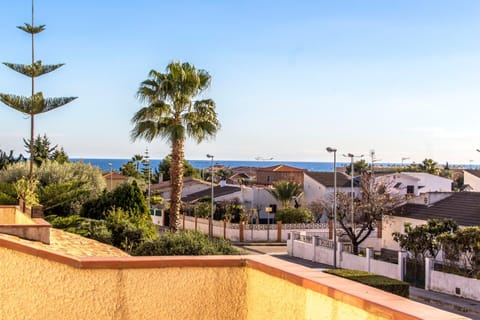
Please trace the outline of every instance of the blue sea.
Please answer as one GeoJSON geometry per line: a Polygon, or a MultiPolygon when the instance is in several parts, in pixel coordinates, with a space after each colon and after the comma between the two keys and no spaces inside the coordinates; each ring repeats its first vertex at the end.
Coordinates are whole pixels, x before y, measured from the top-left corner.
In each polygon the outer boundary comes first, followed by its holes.
{"type": "MultiPolygon", "coordinates": [[[[333,162],[308,162],[286,161],[252,161],[230,160],[214,160],[214,164],[232,168],[244,166],[247,167],[267,167],[282,164],[311,171],[326,172],[333,171],[333,162]]],[[[132,159],[100,159],[88,158],[84,159],[74,158],[70,161],[82,161],[98,167],[103,171],[110,171],[110,163],[113,170],[118,171],[122,168],[120,167],[132,159]]],[[[203,169],[211,166],[211,160],[187,160],[194,168],[203,169]]],[[[451,168],[456,167],[461,167],[467,169],[479,169],[478,165],[469,164],[471,165],[451,165],[451,168]]],[[[158,166],[162,160],[154,159],[150,159],[152,168],[158,168],[158,166]]],[[[376,164],[384,167],[397,166],[401,164],[395,163],[376,163],[376,164]]],[[[340,167],[350,165],[350,162],[338,162],[336,167],[340,167]]]]}
{"type": "MultiPolygon", "coordinates": [[[[267,167],[282,164],[303,169],[306,169],[310,171],[322,171],[324,172],[333,170],[333,162],[304,162],[282,161],[250,161],[228,160],[214,160],[214,165],[223,165],[231,168],[243,166],[250,167],[267,167]]],[[[93,166],[99,167],[102,171],[106,171],[110,170],[110,163],[112,166],[112,170],[119,171],[122,166],[131,159],[84,159],[74,158],[70,161],[81,161],[85,163],[89,163],[93,166]]],[[[203,169],[211,166],[211,160],[187,160],[194,168],[203,169]]],[[[162,160],[150,159],[151,167],[156,169],[162,160]]],[[[338,163],[337,166],[347,165],[347,163],[338,163]]]]}

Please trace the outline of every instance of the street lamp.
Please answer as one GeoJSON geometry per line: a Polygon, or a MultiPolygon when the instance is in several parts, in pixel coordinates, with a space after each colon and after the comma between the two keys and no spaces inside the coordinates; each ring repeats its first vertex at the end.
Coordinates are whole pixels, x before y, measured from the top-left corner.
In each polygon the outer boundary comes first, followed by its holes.
{"type": "Polygon", "coordinates": [[[401,160],[401,165],[403,169],[404,164],[404,160],[407,160],[411,158],[408,157],[402,157],[401,160]]]}
{"type": "Polygon", "coordinates": [[[352,233],[355,234],[355,230],[354,213],[354,161],[353,161],[355,157],[360,158],[361,158],[365,155],[362,155],[364,154],[357,156],[351,153],[346,154],[348,155],[343,154],[344,157],[349,157],[351,160],[351,221],[352,233]]]}
{"type": "Polygon", "coordinates": [[[207,154],[206,157],[211,159],[211,237],[213,240],[213,228],[214,210],[214,188],[213,184],[214,178],[214,169],[213,167],[214,155],[207,154]]]}
{"type": "Polygon", "coordinates": [[[337,265],[336,260],[337,260],[336,255],[337,257],[337,239],[336,235],[337,217],[337,191],[336,160],[336,156],[337,148],[327,147],[326,149],[328,153],[333,153],[334,157],[334,164],[333,168],[334,174],[334,202],[333,206],[334,223],[333,227],[334,255],[334,262],[333,260],[334,265],[334,269],[336,269],[337,265]]]}
{"type": "Polygon", "coordinates": [[[110,191],[112,191],[112,181],[113,171],[112,164],[110,161],[108,164],[110,168],[110,191]]]}

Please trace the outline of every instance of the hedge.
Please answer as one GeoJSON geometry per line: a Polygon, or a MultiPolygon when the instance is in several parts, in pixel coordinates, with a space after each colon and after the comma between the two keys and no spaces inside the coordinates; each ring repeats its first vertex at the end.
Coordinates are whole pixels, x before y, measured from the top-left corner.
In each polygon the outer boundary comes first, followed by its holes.
{"type": "Polygon", "coordinates": [[[363,271],[343,269],[335,269],[333,270],[325,270],[324,272],[358,282],[367,285],[398,295],[408,298],[409,296],[409,284],[405,282],[383,276],[363,271]]]}

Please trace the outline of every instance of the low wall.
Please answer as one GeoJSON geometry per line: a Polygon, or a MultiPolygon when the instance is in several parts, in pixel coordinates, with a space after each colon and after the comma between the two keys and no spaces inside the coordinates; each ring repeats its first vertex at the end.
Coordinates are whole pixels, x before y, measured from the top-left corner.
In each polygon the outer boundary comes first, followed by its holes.
{"type": "MultiPolygon", "coordinates": [[[[310,232],[320,234],[327,238],[329,233],[328,224],[317,223],[307,224],[272,224],[268,225],[264,224],[245,224],[241,226],[237,223],[227,223],[215,220],[214,223],[213,232],[215,237],[223,238],[224,237],[232,241],[258,242],[261,241],[287,241],[288,233],[294,231],[303,231],[307,230],[310,232]]],[[[180,228],[187,230],[196,230],[205,234],[209,234],[209,219],[180,215],[180,228]]]]}
{"type": "MultiPolygon", "coordinates": [[[[404,273],[402,264],[396,264],[374,259],[373,250],[370,249],[366,250],[366,256],[355,255],[344,251],[343,243],[337,242],[337,255],[336,260],[338,268],[358,270],[370,272],[399,280],[403,280],[404,273]]],[[[299,234],[291,233],[290,239],[287,242],[287,251],[289,255],[311,261],[333,266],[334,264],[333,240],[320,239],[316,237],[303,236],[304,240],[297,240],[299,234]]],[[[400,252],[400,261],[406,253],[400,252]]]]}
{"type": "Polygon", "coordinates": [[[41,218],[30,218],[29,214],[21,212],[17,206],[0,206],[0,233],[2,233],[17,236],[29,240],[40,241],[46,244],[50,244],[50,224],[41,218]]]}
{"type": "Polygon", "coordinates": [[[430,290],[458,296],[479,301],[480,301],[480,280],[476,279],[439,271],[435,271],[433,268],[433,261],[427,258],[425,271],[426,273],[425,277],[426,281],[425,285],[427,290],[430,290]]]}
{"type": "Polygon", "coordinates": [[[220,319],[418,319],[435,319],[439,320],[462,319],[456,315],[443,311],[339,277],[319,272],[268,256],[148,257],[93,257],[75,258],[5,239],[0,239],[0,294],[2,298],[1,319],[220,319]]]}

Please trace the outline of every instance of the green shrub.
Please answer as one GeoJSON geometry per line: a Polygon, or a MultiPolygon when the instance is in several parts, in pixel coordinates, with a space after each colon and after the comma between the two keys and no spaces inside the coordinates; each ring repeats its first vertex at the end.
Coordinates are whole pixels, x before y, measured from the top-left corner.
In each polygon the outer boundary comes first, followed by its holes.
{"type": "Polygon", "coordinates": [[[398,295],[408,298],[409,296],[409,284],[405,282],[397,280],[367,272],[355,270],[339,269],[329,270],[324,271],[324,272],[352,280],[358,282],[398,295]]]}
{"type": "Polygon", "coordinates": [[[12,183],[4,182],[0,182],[0,205],[14,205],[18,204],[17,193],[15,187],[16,186],[12,183]]]}
{"type": "Polygon", "coordinates": [[[206,235],[193,231],[179,231],[177,232],[167,232],[155,240],[146,242],[135,251],[135,255],[149,256],[174,255],[228,255],[239,254],[239,251],[232,246],[229,241],[221,239],[210,240],[206,235]]]}
{"type": "Polygon", "coordinates": [[[276,221],[282,221],[282,223],[308,223],[312,222],[314,217],[312,213],[309,209],[301,207],[299,208],[289,207],[279,209],[275,215],[276,221]]]}
{"type": "Polygon", "coordinates": [[[132,183],[124,183],[111,192],[105,192],[99,197],[84,203],[81,212],[81,216],[97,219],[105,219],[107,212],[115,208],[119,208],[134,215],[148,215],[149,213],[147,202],[135,179],[132,183]]]}

